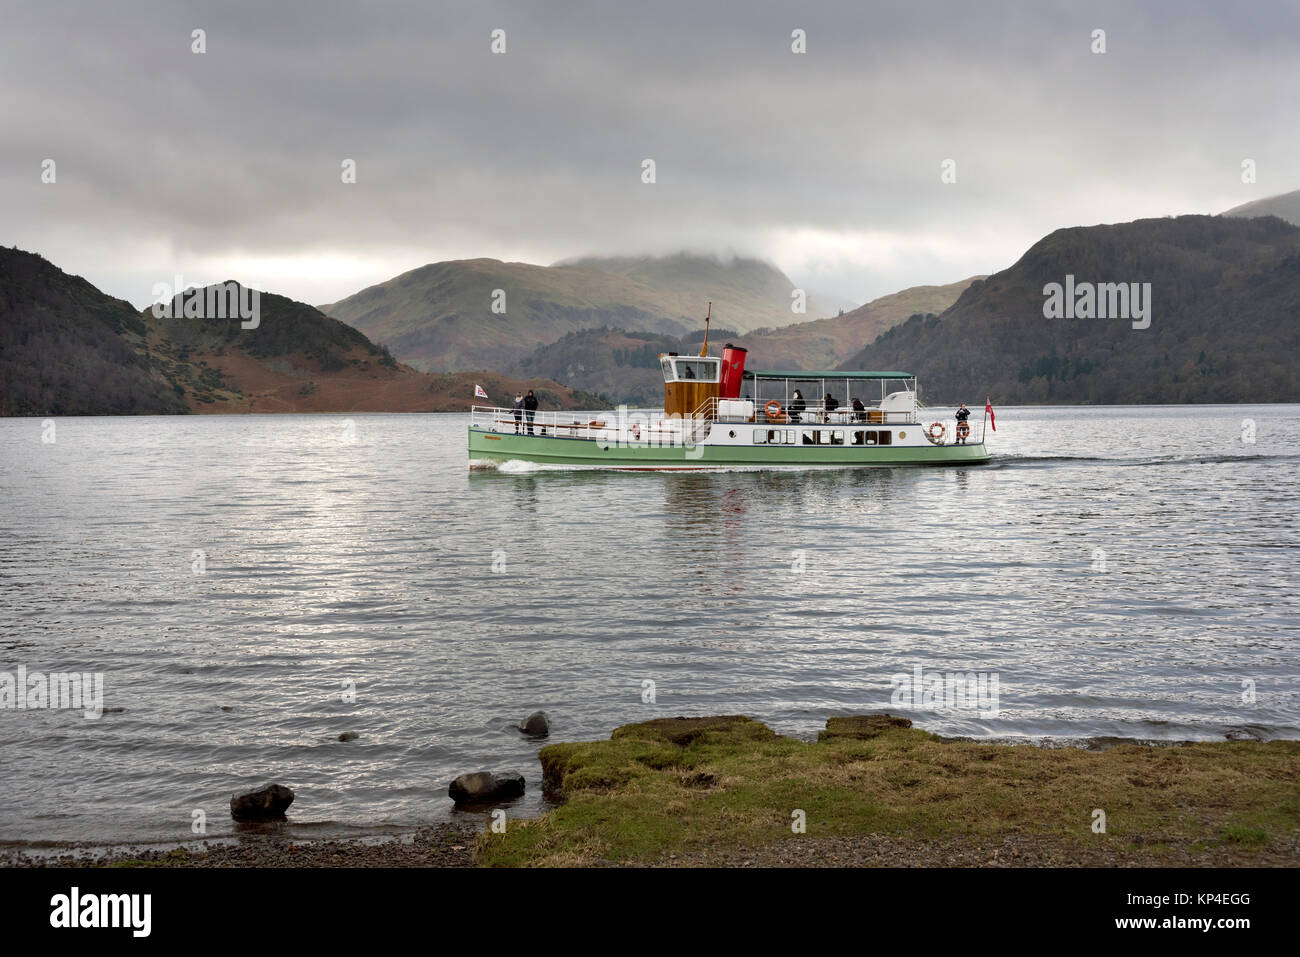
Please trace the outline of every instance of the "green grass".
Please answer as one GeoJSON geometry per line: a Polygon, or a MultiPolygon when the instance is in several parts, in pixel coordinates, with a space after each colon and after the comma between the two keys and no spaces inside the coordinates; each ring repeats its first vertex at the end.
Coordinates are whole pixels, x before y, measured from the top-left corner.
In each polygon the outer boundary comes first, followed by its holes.
{"type": "Polygon", "coordinates": [[[478,861],[489,866],[558,865],[656,861],[666,854],[710,847],[755,847],[790,838],[793,811],[805,811],[808,838],[877,833],[924,839],[967,835],[981,839],[1013,833],[1126,847],[1137,841],[1156,854],[1171,840],[1252,852],[1300,828],[1300,742],[1222,742],[1162,747],[1123,745],[1103,752],[947,741],[888,719],[832,719],[816,744],[783,738],[752,718],[664,719],[618,728],[609,741],[549,745],[540,752],[546,788],[564,803],[535,821],[512,823],[505,834],[484,834],[477,840],[478,861]],[[1106,812],[1107,833],[1093,834],[1091,827],[1096,807],[1106,812]]]}

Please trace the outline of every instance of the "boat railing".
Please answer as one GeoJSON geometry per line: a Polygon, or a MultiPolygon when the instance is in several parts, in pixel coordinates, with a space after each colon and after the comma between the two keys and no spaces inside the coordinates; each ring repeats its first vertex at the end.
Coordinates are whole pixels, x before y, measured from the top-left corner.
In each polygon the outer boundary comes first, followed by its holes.
{"type": "Polygon", "coordinates": [[[679,439],[685,430],[689,441],[700,441],[707,432],[708,422],[703,420],[670,421],[660,409],[631,409],[624,406],[614,410],[580,411],[537,410],[530,415],[526,410],[476,405],[471,407],[471,427],[497,433],[606,440],[625,439],[635,441],[664,436],[679,439]]]}
{"type": "Polygon", "coordinates": [[[960,434],[962,423],[952,417],[927,420],[928,416],[922,415],[921,420],[923,434],[932,445],[947,446],[962,444],[978,444],[984,442],[984,430],[988,425],[979,421],[969,420],[965,423],[967,430],[965,435],[960,434]]]}

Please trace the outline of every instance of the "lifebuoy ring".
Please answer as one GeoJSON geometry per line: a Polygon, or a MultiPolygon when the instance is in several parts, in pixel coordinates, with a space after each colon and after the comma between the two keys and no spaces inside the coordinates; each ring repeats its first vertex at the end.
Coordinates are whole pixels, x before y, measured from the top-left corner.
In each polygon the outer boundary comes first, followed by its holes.
{"type": "Polygon", "coordinates": [[[929,428],[928,433],[931,439],[935,441],[940,441],[946,433],[946,426],[940,422],[934,422],[929,428]]]}
{"type": "Polygon", "coordinates": [[[956,431],[956,435],[958,439],[966,439],[970,433],[970,428],[968,423],[964,421],[957,422],[956,431]]]}
{"type": "Polygon", "coordinates": [[[766,415],[769,421],[775,422],[782,414],[782,408],[779,402],[775,400],[770,400],[765,404],[764,409],[766,415]]]}
{"type": "Polygon", "coordinates": [[[639,440],[640,434],[640,428],[639,424],[633,424],[630,429],[633,440],[639,440]]]}

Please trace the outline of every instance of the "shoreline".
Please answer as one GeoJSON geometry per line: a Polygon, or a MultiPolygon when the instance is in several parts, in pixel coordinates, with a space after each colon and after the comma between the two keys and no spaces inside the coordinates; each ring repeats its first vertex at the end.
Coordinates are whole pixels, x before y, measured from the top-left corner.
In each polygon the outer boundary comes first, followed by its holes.
{"type": "Polygon", "coordinates": [[[291,839],[271,833],[254,833],[178,843],[171,842],[155,845],[92,845],[84,842],[41,846],[38,855],[13,847],[0,849],[0,868],[78,868],[82,869],[141,868],[268,868],[347,867],[466,868],[474,866],[473,846],[480,829],[461,822],[444,822],[412,828],[411,832],[364,838],[291,839]]]}
{"type": "Polygon", "coordinates": [[[548,744],[539,751],[541,786],[548,809],[536,818],[511,819],[504,835],[489,832],[487,807],[479,820],[440,822],[370,837],[294,838],[266,831],[160,844],[56,842],[0,847],[0,868],[208,867],[403,867],[546,866],[614,867],[1071,866],[1300,866],[1300,740],[1171,741],[1106,738],[1009,742],[938,736],[912,727],[909,719],[878,714],[830,718],[815,742],[783,737],[749,717],[667,718],[621,726],[605,741],[548,744]],[[790,813],[805,815],[804,831],[791,830],[790,813]],[[1098,809],[1110,815],[1105,832],[1095,831],[1098,809]]]}

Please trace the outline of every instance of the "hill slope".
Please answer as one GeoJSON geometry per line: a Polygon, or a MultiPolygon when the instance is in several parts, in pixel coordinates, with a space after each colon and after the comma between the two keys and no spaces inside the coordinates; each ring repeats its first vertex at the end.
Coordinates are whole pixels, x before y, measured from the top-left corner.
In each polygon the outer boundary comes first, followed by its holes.
{"type": "Polygon", "coordinates": [[[105,295],[84,279],[62,271],[37,254],[0,247],[0,415],[64,415],[183,413],[186,406],[171,384],[139,351],[146,329],[144,322],[130,303],[105,295]]]}
{"type": "Polygon", "coordinates": [[[928,401],[976,401],[989,391],[995,403],[1184,403],[1297,401],[1300,389],[1300,230],[1276,218],[1248,219],[1188,216],[1058,230],[1038,242],[1013,266],[973,285],[940,317],[915,317],[889,330],[843,365],[845,369],[900,368],[918,372],[928,401]],[[1064,283],[1067,273],[1080,282],[1151,282],[1151,327],[1135,330],[1127,319],[1044,319],[1045,284],[1064,283]]]}
{"type": "Polygon", "coordinates": [[[1254,201],[1229,209],[1220,215],[1231,217],[1243,217],[1276,216],[1294,225],[1300,226],[1300,190],[1290,192],[1254,201]]]}
{"type": "Polygon", "coordinates": [[[390,347],[399,359],[427,371],[449,371],[470,368],[502,368],[573,331],[604,327],[680,335],[701,326],[709,298],[714,301],[714,315],[733,328],[749,329],[792,322],[800,317],[790,311],[792,282],[777,269],[750,259],[725,263],[705,257],[678,256],[661,259],[590,260],[546,266],[482,259],[442,262],[420,267],[321,309],[390,347]],[[505,313],[493,312],[494,289],[505,292],[505,313]]]}
{"type": "MultiPolygon", "coordinates": [[[[543,376],[632,405],[657,405],[663,399],[663,383],[657,356],[665,351],[694,352],[700,349],[702,329],[680,337],[617,329],[602,328],[571,333],[507,367],[511,374],[543,376]]],[[[749,348],[748,368],[833,369],[881,332],[917,312],[940,312],[950,306],[973,279],[942,286],[919,286],[880,298],[843,315],[739,336],[734,329],[713,329],[710,340],[711,351],[717,352],[726,341],[749,348]]]]}
{"type": "Polygon", "coordinates": [[[571,408],[593,400],[543,380],[519,382],[488,373],[428,376],[400,363],[358,331],[306,304],[266,292],[260,295],[260,321],[255,329],[243,329],[238,319],[155,318],[149,309],[141,314],[147,328],[145,344],[164,375],[182,390],[193,412],[389,412],[466,410],[472,403],[474,384],[482,384],[494,402],[507,404],[517,389],[535,389],[545,408],[571,408]]]}
{"type": "Polygon", "coordinates": [[[667,312],[686,324],[688,334],[701,328],[706,303],[712,300],[714,320],[730,329],[746,332],[764,328],[778,328],[803,322],[810,316],[824,316],[830,312],[812,299],[808,299],[803,313],[792,312],[792,294],[796,287],[794,282],[775,266],[758,259],[739,257],[725,260],[714,257],[681,253],[662,257],[586,257],[570,261],[567,265],[593,269],[628,278],[651,290],[667,312]]]}
{"type": "Polygon", "coordinates": [[[481,384],[494,402],[508,404],[515,391],[533,388],[546,408],[590,407],[598,400],[542,379],[516,381],[490,372],[427,375],[400,364],[356,330],[306,305],[274,294],[261,293],[257,328],[242,329],[240,319],[160,318],[105,295],[85,280],[65,273],[36,254],[0,248],[0,415],[152,414],[194,412],[309,412],[464,411],[472,402],[474,384],[481,384]]]}
{"type": "Polygon", "coordinates": [[[986,277],[976,276],[950,284],[917,286],[878,298],[841,316],[820,319],[742,337],[735,341],[750,350],[748,365],[753,368],[829,369],[838,367],[864,345],[891,327],[918,313],[940,313],[952,305],[972,283],[986,277]]]}

